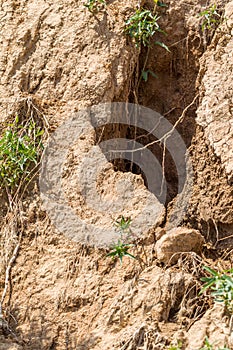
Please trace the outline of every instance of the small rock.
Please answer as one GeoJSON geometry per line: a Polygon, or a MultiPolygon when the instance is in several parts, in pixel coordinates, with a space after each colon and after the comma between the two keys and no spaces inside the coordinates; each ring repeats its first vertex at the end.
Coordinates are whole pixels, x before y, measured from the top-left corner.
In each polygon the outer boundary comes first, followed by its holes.
{"type": "Polygon", "coordinates": [[[177,253],[188,252],[193,252],[200,253],[202,246],[204,242],[204,239],[198,230],[191,229],[184,227],[178,227],[170,230],[157,241],[155,248],[157,257],[161,262],[173,264],[177,262],[180,254],[177,253]]]}

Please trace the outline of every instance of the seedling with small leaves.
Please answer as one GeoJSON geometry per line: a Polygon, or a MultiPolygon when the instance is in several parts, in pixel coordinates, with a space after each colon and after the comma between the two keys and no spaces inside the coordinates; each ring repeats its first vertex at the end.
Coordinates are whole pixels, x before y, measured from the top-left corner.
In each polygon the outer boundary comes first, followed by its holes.
{"type": "Polygon", "coordinates": [[[23,180],[29,180],[28,177],[31,171],[31,166],[36,167],[38,163],[40,154],[43,147],[41,139],[43,132],[41,128],[37,127],[33,121],[31,121],[25,125],[19,124],[19,118],[16,116],[14,123],[7,126],[0,139],[0,187],[5,187],[9,193],[13,193],[18,187],[23,180]]]}
{"type": "MultiPolygon", "coordinates": [[[[126,22],[125,30],[127,34],[133,38],[135,43],[136,47],[140,47],[140,45],[147,46],[149,51],[150,46],[151,38],[157,31],[161,33],[166,34],[159,26],[158,21],[160,17],[149,10],[143,8],[139,8],[126,22]]],[[[146,61],[140,75],[139,83],[142,79],[147,83],[149,75],[153,76],[153,77],[157,78],[156,74],[152,71],[150,69],[146,69],[146,61]]],[[[155,41],[154,44],[159,46],[170,52],[169,48],[164,43],[159,41],[155,41]]],[[[156,6],[165,7],[167,6],[160,1],[154,0],[156,6]]]]}
{"type": "Polygon", "coordinates": [[[211,276],[209,277],[203,277],[202,276],[201,281],[205,282],[205,283],[200,293],[202,293],[209,289],[211,290],[211,295],[214,299],[215,302],[223,304],[228,311],[232,314],[233,314],[233,269],[227,270],[222,271],[224,272],[219,272],[210,268],[211,267],[204,266],[203,269],[207,271],[211,276]]]}
{"type": "Polygon", "coordinates": [[[133,259],[137,258],[128,252],[128,251],[133,245],[134,244],[126,243],[124,239],[127,239],[131,232],[130,227],[131,222],[132,222],[131,218],[126,218],[122,216],[114,222],[115,227],[116,227],[120,234],[120,238],[117,243],[112,246],[111,251],[111,252],[107,254],[108,257],[117,258],[119,258],[121,264],[122,264],[122,260],[124,256],[127,256],[133,259]],[[126,238],[124,237],[125,233],[126,234],[126,238]]]}
{"type": "Polygon", "coordinates": [[[204,31],[206,29],[215,29],[216,26],[221,23],[221,16],[218,12],[216,4],[215,4],[210,7],[206,9],[199,14],[199,16],[201,16],[203,20],[202,21],[202,31],[204,31]]]}
{"type": "MultiPolygon", "coordinates": [[[[135,13],[126,21],[126,25],[125,30],[128,35],[133,38],[136,46],[140,48],[141,44],[146,47],[146,46],[150,46],[150,40],[153,35],[158,32],[165,34],[165,32],[159,27],[158,21],[160,17],[156,14],[154,14],[149,10],[142,8],[141,9],[137,9],[135,13]]],[[[169,50],[165,44],[159,42],[155,42],[161,46],[169,50]]]]}
{"type": "Polygon", "coordinates": [[[219,348],[214,347],[214,345],[210,343],[208,337],[205,338],[204,347],[203,347],[199,350],[230,350],[229,348],[224,346],[224,348],[221,348],[217,347],[219,348]]]}
{"type": "Polygon", "coordinates": [[[106,1],[104,0],[87,0],[87,2],[83,5],[92,13],[96,13],[100,11],[105,8],[106,4],[106,1]]]}
{"type": "MultiPolygon", "coordinates": [[[[212,344],[210,342],[208,338],[209,337],[206,337],[204,342],[204,346],[200,349],[198,350],[230,350],[229,348],[225,346],[222,348],[216,347],[212,344]]],[[[177,345],[172,345],[166,350],[182,350],[182,343],[181,341],[177,341],[177,345]]]]}
{"type": "Polygon", "coordinates": [[[124,256],[127,256],[131,258],[136,259],[135,256],[134,256],[127,251],[134,245],[130,244],[126,244],[124,243],[119,239],[117,244],[115,244],[112,248],[112,252],[108,253],[107,256],[114,258],[116,257],[119,258],[121,264],[122,264],[122,260],[124,256]]]}
{"type": "Polygon", "coordinates": [[[130,225],[132,221],[131,218],[126,218],[123,216],[121,216],[121,218],[116,220],[114,224],[115,224],[115,225],[119,230],[124,232],[129,230],[130,229],[130,225]]]}

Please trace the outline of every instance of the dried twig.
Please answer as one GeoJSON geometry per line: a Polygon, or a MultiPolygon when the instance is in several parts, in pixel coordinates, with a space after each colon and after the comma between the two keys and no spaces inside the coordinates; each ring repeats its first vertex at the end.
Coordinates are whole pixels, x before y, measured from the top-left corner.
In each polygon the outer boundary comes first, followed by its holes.
{"type": "MultiPolygon", "coordinates": [[[[187,111],[195,102],[199,96],[199,94],[197,94],[191,103],[187,106],[185,108],[180,116],[171,129],[159,139],[151,142],[142,147],[132,150],[127,150],[128,153],[132,153],[136,152],[141,151],[155,144],[162,142],[166,143],[167,140],[172,134],[176,128],[183,120],[187,111]]],[[[119,150],[119,149],[115,151],[113,149],[112,152],[123,152],[126,150],[119,150]]]]}
{"type": "Polygon", "coordinates": [[[18,253],[20,246],[21,237],[20,236],[19,241],[14,250],[11,258],[6,269],[5,280],[4,288],[1,299],[0,304],[0,327],[4,327],[3,326],[5,322],[3,315],[3,313],[2,306],[6,297],[9,284],[10,280],[10,276],[12,268],[13,265],[18,255],[18,253]]]}

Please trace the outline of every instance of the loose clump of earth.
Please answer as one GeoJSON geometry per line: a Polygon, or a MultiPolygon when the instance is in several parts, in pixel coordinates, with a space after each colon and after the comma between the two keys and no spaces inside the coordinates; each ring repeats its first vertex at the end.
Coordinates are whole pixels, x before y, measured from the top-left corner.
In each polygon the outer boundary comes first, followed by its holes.
{"type": "MultiPolygon", "coordinates": [[[[209,290],[202,293],[203,277],[209,276],[203,266],[219,271],[232,270],[233,258],[233,99],[232,81],[233,61],[233,1],[167,0],[156,3],[160,28],[166,32],[166,36],[160,32],[151,37],[151,47],[137,47],[133,39],[124,30],[126,21],[140,6],[153,11],[156,2],[130,0],[101,2],[97,12],[89,11],[85,1],[5,0],[0,6],[1,30],[0,82],[0,137],[18,115],[20,122],[33,121],[45,130],[42,138],[48,163],[42,161],[25,187],[13,195],[1,184],[0,205],[0,350],[87,350],[134,350],[138,349],[169,350],[207,350],[207,341],[216,349],[233,349],[232,313],[222,304],[214,302],[209,290]],[[123,114],[128,103],[140,105],[164,117],[178,132],[187,151],[188,168],[182,173],[174,160],[178,148],[169,147],[169,137],[159,140],[142,128],[119,123],[118,119],[106,126],[95,125],[107,113],[123,114]],[[136,163],[133,153],[128,152],[126,160],[117,157],[110,159],[104,143],[117,138],[130,149],[130,141],[138,142],[156,158],[162,193],[166,182],[166,196],[161,202],[150,188],[145,174],[136,163]],[[121,239],[126,250],[122,260],[107,256],[121,239]],[[81,132],[78,139],[71,144],[79,119],[86,113],[91,123],[79,125],[81,132]],[[215,21],[203,27],[203,11],[211,8],[215,21]],[[180,175],[186,175],[186,182],[179,188],[180,175]],[[63,134],[57,131],[67,122],[67,131],[63,134]],[[72,221],[73,216],[81,219],[81,224],[72,221]],[[58,167],[63,156],[62,170],[58,167]]],[[[147,162],[145,170],[152,166],[147,162]]]]}

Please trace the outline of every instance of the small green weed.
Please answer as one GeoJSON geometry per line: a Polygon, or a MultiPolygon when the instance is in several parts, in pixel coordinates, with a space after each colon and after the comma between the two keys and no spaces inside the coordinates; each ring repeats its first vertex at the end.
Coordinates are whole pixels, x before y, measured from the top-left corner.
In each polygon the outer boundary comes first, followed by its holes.
{"type": "Polygon", "coordinates": [[[204,343],[204,347],[203,347],[199,350],[213,350],[213,346],[214,345],[210,344],[208,337],[206,337],[204,343]]]}
{"type": "Polygon", "coordinates": [[[206,9],[199,14],[199,16],[201,16],[203,20],[202,21],[202,31],[204,31],[206,29],[215,29],[216,25],[220,24],[221,22],[221,15],[218,13],[216,4],[215,4],[210,7],[206,9]]]}
{"type": "Polygon", "coordinates": [[[124,231],[129,231],[130,229],[130,225],[132,221],[131,218],[126,218],[123,216],[121,216],[121,218],[116,220],[114,223],[115,226],[121,231],[126,232],[124,231]]]}
{"type": "Polygon", "coordinates": [[[203,269],[207,271],[211,276],[209,277],[203,277],[202,276],[201,281],[205,282],[205,283],[200,293],[202,293],[207,290],[209,289],[211,290],[211,294],[214,299],[215,302],[224,304],[225,307],[232,315],[233,311],[233,269],[227,270],[222,271],[224,272],[219,272],[212,269],[210,267],[204,266],[203,269]]]}
{"type": "MultiPolygon", "coordinates": [[[[206,337],[204,342],[204,346],[200,349],[198,350],[231,350],[228,347],[224,346],[224,348],[221,348],[217,347],[219,348],[214,347],[214,345],[210,343],[208,337],[206,337]]],[[[172,345],[167,349],[170,350],[182,350],[182,343],[181,341],[177,341],[177,345],[172,345]]]]}
{"type": "Polygon", "coordinates": [[[214,345],[210,343],[208,337],[205,338],[204,347],[203,347],[199,350],[230,350],[230,349],[224,346],[224,348],[218,348],[214,347],[214,345]]]}
{"type": "Polygon", "coordinates": [[[177,341],[177,344],[176,345],[172,345],[167,349],[170,350],[182,350],[182,342],[181,341],[177,341]]]}
{"type": "Polygon", "coordinates": [[[98,12],[103,9],[106,5],[106,1],[104,0],[87,0],[87,1],[84,5],[90,12],[94,13],[98,12]]]}
{"type": "MultiPolygon", "coordinates": [[[[160,17],[156,14],[154,14],[149,10],[143,8],[137,10],[126,22],[125,32],[133,38],[137,47],[140,47],[141,43],[144,46],[150,46],[150,40],[153,35],[157,32],[166,33],[159,27],[158,21],[160,17]]],[[[169,50],[164,43],[156,42],[156,44],[161,46],[169,50]]]]}
{"type": "Polygon", "coordinates": [[[42,149],[41,137],[43,133],[43,130],[37,127],[34,122],[30,122],[24,126],[19,124],[19,120],[16,116],[14,123],[7,126],[0,139],[0,179],[1,183],[0,187],[5,187],[11,193],[13,193],[23,180],[27,180],[31,170],[31,167],[34,163],[34,168],[38,163],[38,156],[42,149]]]}
{"type": "Polygon", "coordinates": [[[135,256],[134,256],[127,251],[134,245],[130,244],[126,244],[124,243],[119,239],[117,244],[115,244],[112,248],[112,252],[106,255],[113,258],[115,258],[116,257],[120,259],[120,263],[122,264],[122,260],[124,256],[129,256],[131,258],[136,259],[135,256]]]}
{"type": "Polygon", "coordinates": [[[155,78],[157,78],[157,76],[153,71],[149,70],[144,71],[143,69],[142,73],[142,77],[145,82],[149,81],[148,80],[149,73],[151,75],[155,78]]]}
{"type": "Polygon", "coordinates": [[[119,258],[121,264],[122,264],[122,260],[124,256],[127,256],[133,259],[137,258],[128,252],[128,251],[133,245],[134,244],[125,243],[125,240],[129,238],[130,232],[130,225],[132,221],[131,218],[126,218],[122,215],[121,218],[115,221],[114,224],[119,232],[120,234],[120,238],[116,244],[115,243],[111,249],[111,252],[107,254],[107,257],[118,258],[119,258]],[[123,236],[126,235],[126,238],[123,236]]]}

